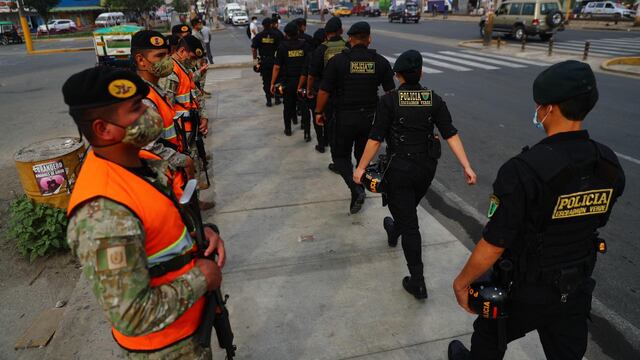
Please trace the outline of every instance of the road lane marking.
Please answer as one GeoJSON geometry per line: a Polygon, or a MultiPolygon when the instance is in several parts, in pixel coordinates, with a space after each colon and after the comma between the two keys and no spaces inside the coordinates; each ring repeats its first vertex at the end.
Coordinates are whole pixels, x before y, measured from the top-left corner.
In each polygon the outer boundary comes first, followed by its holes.
{"type": "Polygon", "coordinates": [[[626,155],[616,152],[615,153],[616,155],[621,158],[630,162],[634,163],[638,165],[640,165],[640,160],[637,159],[630,156],[626,155]]]}
{"type": "Polygon", "coordinates": [[[440,51],[439,53],[441,54],[455,56],[467,59],[479,61],[491,64],[503,66],[513,68],[525,68],[526,66],[524,65],[493,59],[485,57],[477,56],[466,54],[449,51],[440,51]]]}
{"type": "MultiPolygon", "coordinates": [[[[430,68],[424,66],[422,67],[423,73],[429,73],[433,74],[442,73],[442,71],[430,68]]],[[[387,56],[383,56],[393,65],[397,59],[398,58],[387,56]]]]}
{"type": "MultiPolygon", "coordinates": [[[[425,60],[434,61],[430,59],[425,59],[425,57],[433,58],[461,64],[473,67],[475,67],[487,70],[496,70],[500,68],[488,65],[480,64],[475,63],[470,61],[460,59],[447,56],[430,53],[422,52],[424,62],[425,60]]],[[[447,63],[442,63],[448,66],[456,66],[451,64],[447,63]]],[[[472,70],[469,69],[465,71],[472,70]]]]}
{"type": "Polygon", "coordinates": [[[500,55],[492,54],[485,53],[481,51],[468,50],[464,50],[461,52],[472,54],[485,56],[515,62],[536,66],[549,66],[550,64],[548,63],[540,62],[529,60],[517,58],[512,58],[508,56],[504,56],[500,55]]]}
{"type": "MultiPolygon", "coordinates": [[[[591,48],[596,49],[614,50],[617,51],[626,51],[633,52],[633,48],[624,48],[620,46],[610,46],[606,44],[592,42],[591,44],[591,48]]],[[[584,43],[581,43],[576,41],[575,46],[583,49],[584,47],[584,43]]],[[[561,44],[565,44],[569,45],[569,44],[565,43],[561,44]]],[[[570,45],[574,45],[575,44],[570,44],[570,45]]]]}

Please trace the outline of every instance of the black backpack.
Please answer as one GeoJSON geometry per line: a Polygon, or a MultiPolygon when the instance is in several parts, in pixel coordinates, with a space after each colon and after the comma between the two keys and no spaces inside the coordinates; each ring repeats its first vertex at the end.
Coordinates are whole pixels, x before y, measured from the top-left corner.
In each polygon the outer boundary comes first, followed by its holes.
{"type": "Polygon", "coordinates": [[[246,33],[248,38],[251,39],[250,25],[249,23],[246,27],[246,33]]]}

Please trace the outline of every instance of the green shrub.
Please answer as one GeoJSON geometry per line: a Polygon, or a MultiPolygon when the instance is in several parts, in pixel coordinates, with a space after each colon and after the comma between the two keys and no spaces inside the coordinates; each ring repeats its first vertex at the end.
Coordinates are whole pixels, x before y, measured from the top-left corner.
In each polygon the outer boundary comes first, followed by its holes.
{"type": "Polygon", "coordinates": [[[12,237],[16,239],[16,245],[18,250],[23,256],[28,257],[32,261],[36,258],[61,249],[68,249],[68,245],[66,239],[66,234],[67,220],[65,210],[34,202],[24,194],[11,203],[9,209],[8,234],[12,237]]]}

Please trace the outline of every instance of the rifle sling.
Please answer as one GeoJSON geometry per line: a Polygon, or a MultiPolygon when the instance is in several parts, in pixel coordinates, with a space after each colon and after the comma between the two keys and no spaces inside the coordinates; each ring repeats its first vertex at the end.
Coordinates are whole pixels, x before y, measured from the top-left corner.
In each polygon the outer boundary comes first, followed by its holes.
{"type": "Polygon", "coordinates": [[[158,264],[148,269],[150,277],[153,278],[159,277],[164,275],[167,273],[178,270],[186,265],[194,258],[194,254],[190,252],[175,257],[167,261],[158,264]]]}

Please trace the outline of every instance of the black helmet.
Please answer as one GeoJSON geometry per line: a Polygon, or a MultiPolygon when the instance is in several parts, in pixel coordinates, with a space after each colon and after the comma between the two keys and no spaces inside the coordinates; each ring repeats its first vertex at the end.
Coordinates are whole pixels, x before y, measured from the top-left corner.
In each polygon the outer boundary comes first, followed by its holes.
{"type": "Polygon", "coordinates": [[[484,318],[489,319],[496,319],[500,317],[506,316],[505,304],[507,299],[507,293],[505,289],[489,282],[478,282],[470,285],[469,294],[468,304],[471,309],[484,318]]]}
{"type": "Polygon", "coordinates": [[[364,185],[366,189],[373,193],[384,193],[383,180],[383,173],[380,168],[378,163],[372,164],[367,167],[361,179],[362,184],[364,185]]]}
{"type": "Polygon", "coordinates": [[[285,84],[281,83],[277,83],[274,85],[275,89],[275,94],[279,95],[280,96],[284,96],[284,95],[286,88],[285,84]]]}

